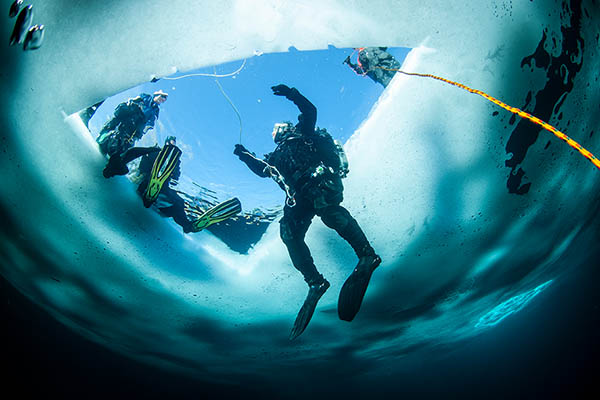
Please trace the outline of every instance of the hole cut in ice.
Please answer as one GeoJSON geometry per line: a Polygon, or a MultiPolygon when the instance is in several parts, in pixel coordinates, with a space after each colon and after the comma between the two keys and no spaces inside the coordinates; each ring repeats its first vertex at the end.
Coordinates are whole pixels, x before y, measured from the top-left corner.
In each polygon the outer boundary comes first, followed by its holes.
{"type": "MultiPolygon", "coordinates": [[[[280,216],[285,196],[273,181],[256,177],[233,154],[234,145],[240,142],[259,157],[275,149],[271,134],[274,124],[283,121],[297,122],[298,111],[293,103],[272,94],[271,87],[281,83],[296,88],[318,108],[317,126],[326,129],[337,140],[344,143],[367,117],[372,107],[383,92],[384,87],[368,77],[355,72],[345,61],[350,56],[352,63],[358,63],[356,50],[351,48],[341,49],[330,46],[327,50],[301,51],[291,48],[289,52],[257,55],[247,59],[175,74],[167,77],[157,78],[114,95],[78,113],[95,140],[103,127],[114,115],[115,109],[119,104],[144,93],[151,94],[160,90],[168,94],[167,100],[160,105],[159,116],[153,128],[136,141],[135,146],[162,146],[167,136],[175,136],[183,153],[181,159],[181,176],[175,188],[190,206],[205,208],[232,197],[238,197],[242,202],[243,216],[211,226],[209,230],[235,250],[244,253],[259,240],[269,224],[280,216]]],[[[404,48],[385,48],[401,65],[410,49],[404,48]]],[[[136,165],[136,161],[130,163],[128,177],[135,182],[136,165]]]]}

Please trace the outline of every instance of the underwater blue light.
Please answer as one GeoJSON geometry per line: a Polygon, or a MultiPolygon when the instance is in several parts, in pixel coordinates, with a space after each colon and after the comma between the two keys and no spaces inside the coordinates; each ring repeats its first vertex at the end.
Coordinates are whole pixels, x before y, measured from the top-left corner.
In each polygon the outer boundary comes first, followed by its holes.
{"type": "Polygon", "coordinates": [[[497,306],[483,316],[474,327],[494,326],[508,316],[519,311],[528,304],[531,300],[545,289],[553,280],[549,280],[533,289],[513,297],[497,306]]]}

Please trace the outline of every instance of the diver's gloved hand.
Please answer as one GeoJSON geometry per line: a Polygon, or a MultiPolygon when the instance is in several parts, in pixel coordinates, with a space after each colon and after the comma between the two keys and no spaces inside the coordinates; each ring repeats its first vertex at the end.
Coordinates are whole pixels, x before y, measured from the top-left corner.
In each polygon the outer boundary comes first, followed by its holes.
{"type": "Polygon", "coordinates": [[[273,90],[273,94],[279,96],[289,96],[292,90],[292,89],[287,86],[283,84],[278,84],[280,85],[272,86],[271,89],[273,90]]]}
{"type": "Polygon", "coordinates": [[[239,157],[240,157],[245,153],[249,153],[249,151],[241,144],[237,144],[236,143],[235,148],[233,153],[239,157]]]}
{"type": "Polygon", "coordinates": [[[344,59],[343,64],[350,64],[350,56],[347,56],[345,60],[344,59]]]}

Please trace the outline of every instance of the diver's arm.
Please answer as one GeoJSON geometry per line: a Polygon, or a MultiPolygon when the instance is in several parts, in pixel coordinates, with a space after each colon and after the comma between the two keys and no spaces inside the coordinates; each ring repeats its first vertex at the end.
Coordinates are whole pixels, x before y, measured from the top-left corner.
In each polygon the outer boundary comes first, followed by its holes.
{"type": "Polygon", "coordinates": [[[267,170],[268,164],[264,161],[257,158],[254,154],[247,150],[244,146],[240,144],[236,144],[235,147],[234,154],[238,156],[239,159],[247,165],[252,172],[261,177],[269,177],[267,170]]]}
{"type": "Polygon", "coordinates": [[[135,98],[130,100],[130,104],[138,107],[138,111],[139,115],[136,117],[140,119],[138,123],[139,136],[140,138],[150,130],[153,129],[158,118],[159,112],[159,108],[154,105],[153,97],[143,92],[141,95],[135,98]]]}
{"type": "MultiPolygon", "coordinates": [[[[103,171],[104,178],[109,178],[118,175],[125,175],[130,172],[126,164],[137,158],[142,157],[138,168],[143,171],[144,163],[148,159],[147,155],[153,153],[157,153],[161,150],[157,147],[132,147],[122,154],[115,154],[110,157],[107,165],[103,171]]],[[[151,164],[147,169],[151,169],[151,164]]],[[[153,161],[156,157],[154,155],[153,161]]]]}
{"type": "Polygon", "coordinates": [[[285,96],[287,99],[292,101],[305,116],[310,118],[312,117],[316,122],[317,111],[316,107],[305,97],[295,88],[291,88],[289,94],[285,96]]]}
{"type": "Polygon", "coordinates": [[[140,136],[140,137],[147,133],[149,131],[154,128],[154,119],[149,119],[151,120],[147,120],[143,127],[141,131],[142,133],[140,136]]]}
{"type": "Polygon", "coordinates": [[[315,128],[317,117],[317,108],[305,97],[295,88],[292,88],[286,98],[290,100],[297,106],[301,113],[302,118],[299,115],[299,120],[302,120],[303,134],[312,134],[315,128]]]}
{"type": "Polygon", "coordinates": [[[290,88],[286,85],[280,84],[271,88],[276,96],[284,96],[289,100],[290,100],[297,106],[301,113],[298,118],[302,123],[303,134],[313,134],[316,123],[317,115],[317,108],[295,88],[290,88]]]}
{"type": "Polygon", "coordinates": [[[120,121],[119,120],[116,116],[113,116],[110,120],[106,122],[102,128],[99,133],[100,136],[105,133],[112,131],[117,127],[120,121]]]}
{"type": "Polygon", "coordinates": [[[151,115],[147,115],[142,109],[143,114],[146,119],[144,125],[142,129],[142,133],[145,134],[150,130],[153,129],[158,118],[159,110],[157,109],[153,109],[152,107],[150,114],[151,115]]]}
{"type": "Polygon", "coordinates": [[[355,73],[359,74],[363,74],[364,72],[357,64],[353,64],[350,59],[350,56],[348,56],[344,61],[344,63],[348,64],[348,65],[355,73]]]}

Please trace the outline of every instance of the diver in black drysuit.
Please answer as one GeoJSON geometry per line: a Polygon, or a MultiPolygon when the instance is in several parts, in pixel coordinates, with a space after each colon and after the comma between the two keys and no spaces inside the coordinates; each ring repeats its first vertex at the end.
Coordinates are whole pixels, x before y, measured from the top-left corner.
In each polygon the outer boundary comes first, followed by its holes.
{"type": "MultiPolygon", "coordinates": [[[[143,178],[137,189],[138,195],[143,196],[150,180],[152,168],[161,148],[157,146],[152,147],[134,147],[129,149],[121,155],[114,155],[110,158],[108,163],[103,172],[104,177],[108,178],[118,175],[126,175],[129,171],[126,164],[137,158],[142,157],[139,164],[138,171],[143,178]]],[[[167,181],[162,187],[155,204],[163,216],[173,218],[175,222],[183,228],[184,233],[189,233],[194,231],[192,222],[187,217],[185,210],[185,203],[175,190],[171,189],[167,181]]],[[[179,179],[181,172],[179,159],[177,163],[169,179],[176,181],[179,179]]],[[[175,137],[171,136],[166,139],[165,144],[175,145],[175,137]]]]}
{"type": "Polygon", "coordinates": [[[344,207],[340,205],[343,199],[343,186],[339,172],[340,162],[332,137],[315,132],[317,108],[295,88],[290,88],[285,85],[271,87],[275,95],[284,96],[298,107],[301,113],[298,117],[299,122],[294,127],[291,123],[283,124],[276,124],[273,134],[277,148],[272,152],[265,155],[264,160],[258,159],[241,144],[236,145],[234,152],[256,175],[269,178],[272,166],[277,169],[285,182],[294,194],[295,205],[291,206],[287,200],[284,209],[284,214],[280,222],[280,236],[287,248],[294,267],[302,273],[309,286],[309,296],[317,296],[316,302],[329,286],[329,283],[317,269],[304,238],[314,216],[319,216],[326,225],[334,230],[351,245],[360,260],[359,265],[371,266],[380,261],[357,222],[344,207]]]}

